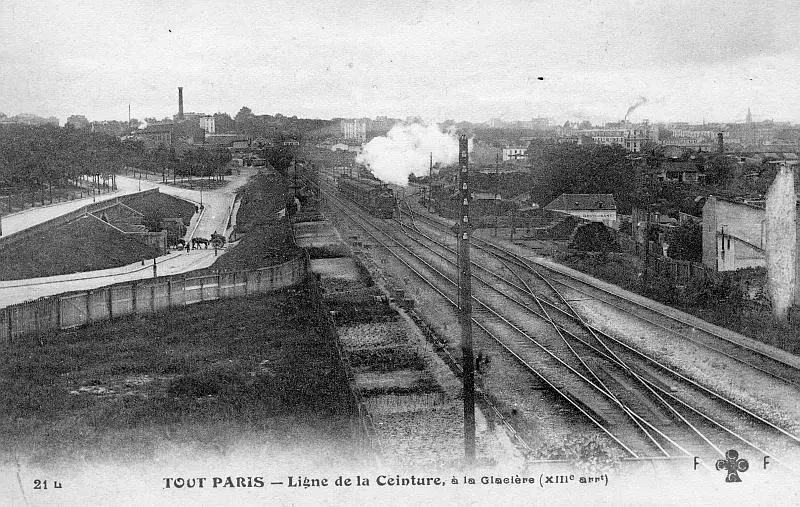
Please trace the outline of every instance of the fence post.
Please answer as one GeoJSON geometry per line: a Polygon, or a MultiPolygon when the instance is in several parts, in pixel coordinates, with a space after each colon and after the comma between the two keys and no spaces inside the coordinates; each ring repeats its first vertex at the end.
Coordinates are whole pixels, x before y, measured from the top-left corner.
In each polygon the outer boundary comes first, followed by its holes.
{"type": "Polygon", "coordinates": [[[55,296],[56,300],[57,316],[57,328],[62,330],[63,322],[61,311],[62,306],[61,301],[61,297],[59,296],[55,296]]]}
{"type": "Polygon", "coordinates": [[[137,313],[137,286],[136,282],[132,282],[131,285],[132,299],[131,297],[132,305],[132,315],[136,315],[137,313]]]}

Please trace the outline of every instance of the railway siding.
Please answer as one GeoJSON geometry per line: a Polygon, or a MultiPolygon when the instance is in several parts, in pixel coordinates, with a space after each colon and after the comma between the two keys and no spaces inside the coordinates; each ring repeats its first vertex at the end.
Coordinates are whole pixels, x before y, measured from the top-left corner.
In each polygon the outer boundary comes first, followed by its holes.
{"type": "MultiPolygon", "coordinates": [[[[728,436],[733,436],[734,438],[741,439],[741,437],[731,432],[725,428],[726,423],[730,426],[731,423],[735,424],[733,425],[734,431],[736,431],[737,426],[745,430],[745,436],[754,429],[750,423],[746,423],[742,418],[742,416],[746,418],[745,413],[751,417],[758,418],[758,414],[751,413],[747,408],[741,408],[736,402],[732,403],[728,400],[724,401],[730,405],[724,407],[720,406],[716,408],[704,408],[701,410],[712,410],[709,412],[715,418],[728,413],[730,408],[735,408],[742,413],[737,412],[738,416],[731,418],[732,414],[728,415],[725,415],[723,421],[720,426],[719,420],[718,422],[708,418],[705,414],[693,414],[690,416],[692,419],[696,419],[698,415],[706,419],[697,422],[699,422],[705,426],[707,422],[713,424],[702,431],[708,431],[707,435],[717,435],[711,438],[715,439],[721,436],[725,441],[730,437],[728,436]],[[743,426],[739,423],[745,423],[745,425],[743,426]],[[729,435],[724,434],[728,433],[729,435]],[[738,420],[739,422],[735,422],[738,420]]],[[[716,393],[712,392],[705,388],[702,393],[696,392],[691,396],[700,396],[704,398],[710,395],[709,401],[715,399],[719,396],[719,390],[716,391],[716,393]]],[[[774,430],[778,432],[782,433],[786,436],[792,438],[796,440],[796,438],[789,434],[785,432],[783,428],[772,426],[769,422],[759,418],[759,424],[766,423],[771,426],[770,431],[774,430]]],[[[430,219],[422,215],[426,222],[429,221],[441,224],[433,229],[439,231],[439,230],[446,231],[446,224],[443,224],[441,220],[430,219]]],[[[601,289],[594,289],[590,288],[585,291],[588,295],[587,298],[590,300],[596,300],[597,304],[601,304],[599,300],[603,296],[591,295],[592,290],[603,290],[601,289]]],[[[524,264],[526,263],[521,263],[517,260],[512,261],[520,265],[518,266],[526,271],[531,270],[533,273],[533,269],[530,265],[526,266],[524,264]]],[[[784,419],[780,417],[776,419],[778,419],[778,424],[783,426],[792,431],[793,424],[790,424],[787,426],[785,421],[781,422],[784,419]]],[[[420,231],[415,227],[406,227],[407,235],[411,236],[411,231],[413,230],[415,234],[420,234],[420,231]]],[[[664,394],[661,396],[667,396],[671,398],[674,391],[671,387],[665,391],[660,391],[664,394]]],[[[718,447],[714,447],[710,439],[709,441],[707,437],[703,437],[703,440],[711,445],[717,453],[721,452],[718,447]]],[[[518,257],[528,259],[531,265],[535,262],[530,262],[530,257],[526,255],[521,255],[518,257]]],[[[691,382],[691,380],[680,376],[682,382],[691,382]]],[[[699,387],[692,383],[692,387],[688,387],[691,390],[699,387]]],[[[663,374],[659,371],[657,376],[663,379],[663,374]]],[[[750,351],[750,354],[755,354],[759,351],[755,350],[750,351]]],[[[609,294],[605,299],[614,299],[609,294]]],[[[504,252],[511,249],[500,248],[504,252]]],[[[505,253],[499,257],[505,257],[509,255],[505,253]]],[[[664,369],[663,365],[659,365],[658,368],[664,369]]],[[[501,279],[499,279],[505,284],[509,283],[501,279]]],[[[567,275],[560,274],[556,276],[569,276],[567,275]]],[[[561,284],[565,282],[563,282],[559,281],[555,283],[561,284]]],[[[722,393],[728,392],[724,389],[722,389],[722,393]]],[[[723,401],[725,398],[719,398],[719,401],[723,401]]],[[[768,416],[768,419],[773,419],[773,416],[768,416]]],[[[685,420],[686,424],[690,424],[688,420],[685,420]]],[[[639,362],[639,359],[634,359],[635,362],[639,362]]],[[[426,242],[431,240],[431,238],[427,238],[426,242]]],[[[417,220],[416,225],[419,225],[419,220],[417,220]]],[[[712,405],[717,405],[716,400],[712,405]]],[[[773,451],[778,449],[776,449],[773,444],[773,451]]],[[[620,296],[615,296],[622,299],[625,299],[620,296]]],[[[655,310],[650,309],[649,311],[655,312],[655,310]]],[[[493,249],[490,248],[487,252],[487,253],[493,249]]],[[[573,282],[578,284],[583,282],[573,282]]],[[[634,314],[638,313],[634,309],[634,314]]],[[[639,319],[643,319],[643,317],[639,316],[639,319]]],[[[752,446],[749,442],[747,446],[752,446]]],[[[557,271],[553,270],[554,273],[558,273],[557,271]]],[[[642,320],[643,324],[646,320],[642,320]]],[[[709,337],[713,334],[709,333],[709,337]]],[[[768,388],[765,392],[769,392],[768,388]]],[[[769,359],[774,360],[774,357],[769,359]]],[[[698,388],[703,389],[702,386],[698,388]]],[[[775,444],[779,445],[776,441],[775,444]]],[[[553,278],[554,281],[557,278],[553,278]]],[[[559,296],[560,299],[563,296],[559,296]]],[[[661,318],[667,318],[666,316],[661,318]]],[[[638,365],[636,369],[639,369],[638,365]]],[[[574,289],[577,290],[582,290],[580,289],[574,289]]],[[[453,253],[451,248],[451,253],[453,253]]],[[[723,397],[725,396],[723,393],[723,397]]],[[[427,229],[427,223],[426,226],[427,229]]]]}
{"type": "Polygon", "coordinates": [[[592,277],[586,274],[538,256],[529,251],[518,246],[488,238],[482,234],[478,236],[489,242],[510,250],[527,259],[533,261],[561,274],[577,279],[581,282],[621,298],[626,299],[650,310],[663,314],[699,329],[715,335],[721,336],[739,345],[756,350],[772,358],[800,370],[800,357],[783,350],[758,341],[725,328],[712,324],[697,317],[649,299],[643,296],[625,290],[617,286],[592,277]]]}

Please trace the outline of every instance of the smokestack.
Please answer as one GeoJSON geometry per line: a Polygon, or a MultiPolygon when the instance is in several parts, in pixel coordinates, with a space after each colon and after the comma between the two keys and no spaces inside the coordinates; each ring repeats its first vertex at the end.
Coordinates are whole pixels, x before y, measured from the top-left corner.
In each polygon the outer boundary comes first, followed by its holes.
{"type": "Polygon", "coordinates": [[[720,155],[724,154],[724,147],[723,134],[724,133],[720,132],[717,134],[718,148],[718,152],[720,155]]]}
{"type": "Polygon", "coordinates": [[[183,89],[182,87],[178,87],[178,120],[180,121],[184,120],[183,99],[183,89]]]}

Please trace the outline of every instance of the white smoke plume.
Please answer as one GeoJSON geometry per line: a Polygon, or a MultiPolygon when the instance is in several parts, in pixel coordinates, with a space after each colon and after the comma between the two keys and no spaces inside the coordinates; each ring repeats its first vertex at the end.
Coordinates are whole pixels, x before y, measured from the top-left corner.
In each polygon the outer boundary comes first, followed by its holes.
{"type": "Polygon", "coordinates": [[[767,270],[768,292],[771,300],[773,313],[777,320],[787,322],[789,308],[793,301],[796,279],[796,196],[794,188],[794,176],[791,168],[782,166],[766,195],[765,252],[767,270]]]}
{"type": "Polygon", "coordinates": [[[417,176],[424,176],[428,174],[431,153],[435,164],[447,165],[458,161],[458,140],[450,134],[442,132],[436,125],[425,126],[414,122],[414,124],[397,124],[384,136],[377,137],[366,143],[361,154],[355,160],[369,167],[375,176],[381,180],[399,185],[407,185],[409,176],[412,172],[417,176]]]}

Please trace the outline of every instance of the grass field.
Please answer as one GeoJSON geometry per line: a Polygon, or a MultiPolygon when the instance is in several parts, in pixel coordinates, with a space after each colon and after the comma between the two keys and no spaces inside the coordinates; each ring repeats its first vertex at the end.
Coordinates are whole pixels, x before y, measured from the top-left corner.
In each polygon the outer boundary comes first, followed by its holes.
{"type": "Polygon", "coordinates": [[[156,213],[166,218],[181,218],[184,224],[188,226],[195,212],[195,205],[189,202],[179,198],[158,192],[153,192],[145,194],[136,194],[124,197],[123,203],[145,215],[156,213]]]}
{"type": "MultiPolygon", "coordinates": [[[[778,347],[794,354],[800,353],[800,329],[794,325],[781,325],[774,320],[769,306],[740,297],[728,299],[710,296],[706,301],[693,301],[691,287],[682,293],[666,278],[652,274],[650,283],[647,288],[634,276],[641,268],[636,259],[631,255],[616,253],[609,254],[605,260],[595,256],[570,253],[559,255],[557,260],[570,267],[678,309],[712,323],[739,333],[764,343],[778,347]]],[[[797,322],[799,312],[792,309],[790,322],[797,322]]],[[[712,285],[699,282],[699,286],[712,285]]]]}
{"type": "Polygon", "coordinates": [[[351,454],[349,417],[351,409],[348,387],[334,345],[323,331],[324,322],[315,311],[307,288],[301,287],[267,295],[197,304],[148,319],[123,319],[45,336],[43,346],[36,339],[18,343],[4,352],[4,360],[0,365],[0,425],[2,462],[40,464],[76,460],[147,460],[160,449],[186,448],[189,456],[211,450],[219,454],[242,445],[241,439],[290,448],[313,441],[322,442],[333,462],[351,454]]]}
{"type": "Polygon", "coordinates": [[[59,228],[42,232],[33,240],[24,241],[3,248],[2,253],[3,262],[0,262],[0,280],[10,280],[49,276],[104,269],[122,266],[144,259],[151,259],[159,255],[157,250],[142,243],[135,239],[109,227],[98,226],[98,220],[83,218],[71,222],[59,228]]]}

